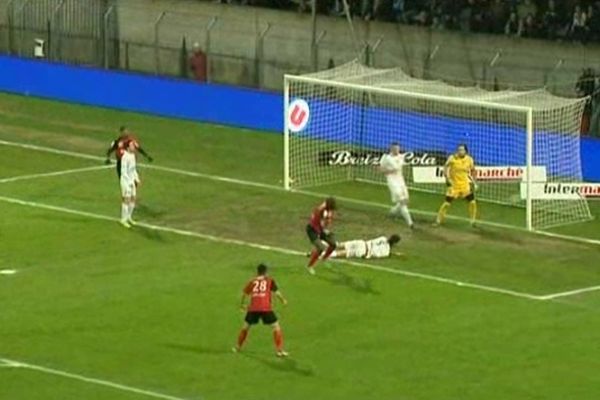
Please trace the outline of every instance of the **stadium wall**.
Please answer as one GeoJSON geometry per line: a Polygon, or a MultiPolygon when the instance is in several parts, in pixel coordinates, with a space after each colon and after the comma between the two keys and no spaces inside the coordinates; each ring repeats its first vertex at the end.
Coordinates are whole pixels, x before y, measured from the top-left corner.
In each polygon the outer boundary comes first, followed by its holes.
{"type": "MultiPolygon", "coordinates": [[[[95,69],[6,56],[0,56],[0,91],[68,102],[150,114],[281,133],[283,129],[282,111],[283,107],[282,94],[263,91],[216,84],[199,84],[188,81],[169,79],[159,77],[95,69]]],[[[600,182],[600,140],[589,138],[583,138],[581,144],[584,180],[600,182]]]]}

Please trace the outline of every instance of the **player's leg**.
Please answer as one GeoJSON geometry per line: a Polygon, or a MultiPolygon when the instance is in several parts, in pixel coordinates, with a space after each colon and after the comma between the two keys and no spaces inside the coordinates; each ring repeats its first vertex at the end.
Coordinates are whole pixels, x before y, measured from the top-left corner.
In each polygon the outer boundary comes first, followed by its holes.
{"type": "Polygon", "coordinates": [[[468,209],[470,221],[471,225],[475,225],[477,218],[477,203],[474,194],[472,192],[464,198],[468,201],[468,209]]]}
{"type": "Polygon", "coordinates": [[[399,186],[396,192],[395,191],[394,200],[396,201],[396,205],[393,209],[397,209],[397,213],[399,213],[405,221],[408,226],[412,229],[414,224],[408,207],[409,197],[408,191],[405,185],[400,187],[399,186]]]}
{"type": "Polygon", "coordinates": [[[344,242],[339,242],[341,243],[338,243],[336,248],[331,254],[328,258],[346,258],[347,256],[347,250],[346,246],[344,242]]]}
{"type": "Polygon", "coordinates": [[[131,188],[131,195],[128,210],[128,222],[133,225],[135,222],[132,217],[135,207],[136,203],[137,189],[136,184],[133,184],[131,188]]]}
{"type": "Polygon", "coordinates": [[[273,332],[273,338],[276,351],[276,355],[279,357],[286,357],[289,355],[284,349],[283,345],[284,345],[282,329],[274,313],[269,313],[265,315],[264,320],[265,323],[271,325],[273,332]],[[274,322],[269,323],[268,321],[272,321],[274,318],[274,322]]]}
{"type": "Polygon", "coordinates": [[[129,215],[129,205],[131,197],[131,191],[129,186],[121,182],[121,193],[122,197],[121,208],[121,217],[120,222],[124,227],[130,228],[131,226],[128,221],[129,215]]]}
{"type": "Polygon", "coordinates": [[[238,335],[236,346],[232,350],[235,352],[239,352],[244,344],[248,336],[251,326],[255,324],[259,321],[259,314],[254,312],[247,312],[244,322],[243,326],[238,335]]]}
{"type": "Polygon", "coordinates": [[[436,220],[436,225],[440,225],[444,223],[447,212],[451,205],[451,204],[455,197],[454,192],[451,187],[449,188],[446,194],[445,199],[443,203],[439,208],[436,220]]]}
{"type": "Polygon", "coordinates": [[[321,238],[324,242],[326,242],[328,246],[325,251],[322,258],[324,260],[328,259],[331,255],[336,249],[337,248],[337,244],[334,233],[329,233],[327,234],[323,234],[321,238]]]}
{"type": "Polygon", "coordinates": [[[306,232],[312,245],[313,245],[313,249],[311,253],[307,267],[310,273],[314,275],[314,270],[313,268],[322,253],[326,250],[326,246],[323,244],[319,235],[310,225],[307,225],[306,232]]]}

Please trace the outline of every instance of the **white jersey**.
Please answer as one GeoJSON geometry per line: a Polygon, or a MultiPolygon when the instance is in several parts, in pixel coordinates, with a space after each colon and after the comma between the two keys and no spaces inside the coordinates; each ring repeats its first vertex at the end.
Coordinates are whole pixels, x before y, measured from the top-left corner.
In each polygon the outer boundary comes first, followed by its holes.
{"type": "Polygon", "coordinates": [[[380,164],[381,169],[386,175],[386,179],[393,203],[404,201],[407,201],[409,197],[403,174],[403,168],[405,163],[403,154],[393,155],[388,153],[382,156],[380,164]]]}
{"type": "Polygon", "coordinates": [[[343,245],[346,251],[346,258],[385,258],[390,256],[391,250],[391,246],[389,245],[387,237],[383,236],[368,241],[362,240],[356,240],[344,242],[343,245]]]}
{"type": "Polygon", "coordinates": [[[135,154],[128,151],[125,151],[121,159],[121,175],[120,179],[121,185],[133,185],[140,180],[139,179],[136,168],[136,158],[135,154]]]}

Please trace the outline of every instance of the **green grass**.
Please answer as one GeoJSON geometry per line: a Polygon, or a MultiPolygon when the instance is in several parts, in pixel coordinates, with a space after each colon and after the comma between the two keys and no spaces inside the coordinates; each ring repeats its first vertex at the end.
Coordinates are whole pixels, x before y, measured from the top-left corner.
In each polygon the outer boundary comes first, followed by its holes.
{"type": "MultiPolygon", "coordinates": [[[[125,231],[114,222],[0,201],[2,220],[0,227],[0,269],[19,269],[17,275],[0,275],[0,356],[188,399],[594,399],[599,397],[600,291],[549,301],[533,300],[338,263],[321,266],[315,278],[304,272],[305,258],[274,251],[141,228],[125,231]],[[246,351],[238,356],[229,352],[243,318],[236,305],[242,285],[252,276],[254,265],[265,260],[291,304],[278,308],[291,360],[278,360],[273,354],[270,331],[262,326],[252,330],[246,351]]],[[[430,215],[419,215],[422,229],[410,234],[401,223],[388,220],[382,207],[343,201],[336,231],[341,239],[399,232],[406,257],[367,262],[373,265],[539,295],[600,285],[600,246],[547,238],[520,231],[486,227],[474,231],[461,221],[453,220],[442,229],[429,228],[430,215]]],[[[119,125],[127,124],[137,131],[159,165],[278,186],[281,178],[281,136],[4,95],[0,97],[0,140],[28,143],[101,156],[119,125]]],[[[142,168],[143,183],[137,218],[150,224],[301,252],[308,249],[302,226],[317,197],[142,168]]],[[[113,170],[97,170],[0,184],[0,196],[117,218],[120,197],[113,170]]],[[[143,395],[27,369],[0,368],[0,399],[146,399],[143,395]]],[[[92,166],[94,161],[0,145],[0,178],[92,166]]],[[[388,199],[384,187],[355,184],[344,184],[312,189],[385,205],[388,199]]],[[[509,224],[518,223],[522,216],[512,208],[481,204],[483,217],[509,224]]],[[[599,238],[600,225],[595,221],[559,229],[555,232],[599,238]]],[[[425,212],[435,211],[439,197],[414,194],[413,205],[425,212]]],[[[451,212],[464,216],[464,207],[458,203],[451,212]]]]}

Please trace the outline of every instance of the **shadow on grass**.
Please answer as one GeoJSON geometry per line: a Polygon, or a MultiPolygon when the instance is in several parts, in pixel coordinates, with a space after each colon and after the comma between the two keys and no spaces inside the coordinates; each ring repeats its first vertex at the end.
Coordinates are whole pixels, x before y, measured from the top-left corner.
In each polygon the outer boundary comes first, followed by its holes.
{"type": "Polygon", "coordinates": [[[306,377],[310,377],[316,375],[311,367],[304,367],[300,365],[298,361],[290,358],[276,358],[275,353],[261,354],[250,351],[245,351],[235,354],[228,348],[217,348],[205,347],[198,345],[192,345],[176,343],[167,343],[162,345],[173,350],[201,355],[230,355],[236,357],[243,357],[257,362],[273,370],[285,373],[290,373],[306,377]]]}
{"type": "Polygon", "coordinates": [[[215,348],[205,347],[198,345],[194,345],[175,343],[167,343],[162,345],[165,347],[183,352],[198,354],[203,355],[220,355],[229,354],[232,352],[226,348],[215,348]]]}
{"type": "Polygon", "coordinates": [[[502,231],[481,226],[477,225],[473,228],[473,232],[479,235],[482,239],[499,242],[506,242],[514,244],[524,244],[523,240],[515,235],[515,232],[511,232],[506,230],[502,231]]]}
{"type": "Polygon", "coordinates": [[[157,218],[165,215],[167,213],[163,210],[160,210],[154,209],[148,206],[144,203],[140,203],[136,205],[136,212],[145,217],[152,218],[157,218]]]}
{"type": "Polygon", "coordinates": [[[163,233],[157,230],[148,228],[141,226],[137,226],[132,229],[132,231],[145,238],[156,242],[166,243],[167,241],[164,236],[163,233]]]}
{"type": "Polygon", "coordinates": [[[276,358],[275,355],[265,355],[244,351],[238,354],[238,355],[255,361],[270,369],[280,372],[293,374],[304,377],[311,377],[315,375],[314,370],[310,367],[304,367],[299,365],[298,361],[291,358],[276,358]]]}
{"type": "Polygon", "coordinates": [[[339,268],[345,268],[340,265],[336,265],[327,269],[320,267],[315,278],[322,280],[333,285],[347,287],[359,293],[363,294],[380,295],[380,292],[373,288],[371,280],[356,278],[346,273],[339,268]]]}

